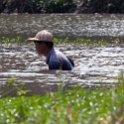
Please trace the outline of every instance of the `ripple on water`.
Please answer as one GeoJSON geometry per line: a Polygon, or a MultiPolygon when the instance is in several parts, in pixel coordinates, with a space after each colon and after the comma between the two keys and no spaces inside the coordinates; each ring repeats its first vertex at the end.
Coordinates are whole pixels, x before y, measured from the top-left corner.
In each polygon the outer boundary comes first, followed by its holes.
{"type": "Polygon", "coordinates": [[[35,14],[37,15],[1,15],[0,22],[0,28],[2,29],[0,33],[0,35],[4,36],[2,35],[10,36],[10,32],[11,34],[11,36],[16,36],[19,34],[25,38],[25,39],[30,36],[33,36],[38,31],[44,29],[50,30],[55,36],[59,37],[63,37],[67,36],[72,37],[93,37],[98,36],[102,37],[106,36],[106,37],[110,36],[115,37],[123,37],[124,31],[123,29],[124,25],[124,20],[123,15],[113,15],[115,16],[107,15],[96,15],[92,14],[88,15],[89,14],[74,15],[69,14],[69,15],[62,14],[44,15],[39,15],[35,14]]]}
{"type": "MultiPolygon", "coordinates": [[[[45,62],[45,57],[41,56],[38,56],[36,52],[35,51],[30,49],[26,50],[29,52],[26,52],[22,50],[17,52],[9,51],[5,51],[1,53],[0,54],[1,61],[0,64],[0,83],[2,84],[6,84],[9,77],[10,78],[15,77],[17,81],[17,82],[21,81],[26,83],[27,86],[33,88],[34,86],[36,90],[37,88],[35,87],[43,87],[47,88],[48,85],[48,89],[53,86],[54,86],[56,90],[56,86],[60,83],[63,83],[63,85],[78,84],[82,85],[83,86],[97,86],[101,84],[105,85],[109,84],[107,85],[113,84],[117,82],[117,75],[121,72],[119,71],[124,71],[124,49],[120,47],[114,47],[106,48],[102,47],[92,48],[91,49],[84,47],[73,47],[69,50],[67,45],[67,47],[63,46],[63,50],[64,54],[73,58],[75,63],[75,68],[71,71],[49,71],[47,66],[45,62]],[[33,86],[29,86],[30,83],[33,86]]],[[[61,50],[61,46],[56,48],[61,50]]]]}

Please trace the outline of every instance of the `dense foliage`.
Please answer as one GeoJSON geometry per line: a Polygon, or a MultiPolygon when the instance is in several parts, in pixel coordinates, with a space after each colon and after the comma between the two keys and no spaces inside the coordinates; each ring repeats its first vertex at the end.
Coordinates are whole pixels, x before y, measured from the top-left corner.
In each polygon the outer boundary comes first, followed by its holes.
{"type": "Polygon", "coordinates": [[[81,12],[88,13],[123,13],[124,11],[124,1],[122,0],[84,0],[84,1],[81,6],[81,12]]]}
{"type": "Polygon", "coordinates": [[[1,98],[0,101],[0,123],[3,124],[57,124],[107,124],[120,124],[124,123],[124,84],[117,85],[119,86],[109,88],[105,87],[100,87],[97,89],[92,90],[90,89],[83,88],[83,89],[79,87],[74,87],[74,89],[63,91],[61,87],[60,87],[58,92],[52,93],[48,93],[44,96],[38,96],[36,95],[28,97],[24,96],[12,97],[1,98]]]}
{"type": "Polygon", "coordinates": [[[122,0],[82,0],[84,1],[78,0],[80,1],[72,0],[0,0],[0,13],[14,13],[12,12],[20,13],[75,13],[73,12],[78,13],[123,13],[124,11],[124,1],[122,0]]]}
{"type": "Polygon", "coordinates": [[[74,4],[73,0],[67,0],[69,1],[65,0],[1,0],[0,8],[0,12],[10,13],[14,12],[21,13],[63,13],[68,12],[72,9],[76,7],[75,2],[74,4]]]}

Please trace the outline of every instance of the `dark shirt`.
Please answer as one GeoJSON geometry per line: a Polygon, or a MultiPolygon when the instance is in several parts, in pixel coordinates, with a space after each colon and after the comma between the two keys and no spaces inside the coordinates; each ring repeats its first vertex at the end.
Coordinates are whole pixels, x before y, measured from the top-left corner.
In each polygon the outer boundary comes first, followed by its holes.
{"type": "Polygon", "coordinates": [[[46,63],[48,64],[49,68],[49,70],[56,70],[60,69],[65,70],[72,70],[74,66],[73,63],[74,63],[72,59],[69,58],[69,59],[61,52],[57,50],[56,51],[53,47],[49,52],[47,56],[46,63]]]}

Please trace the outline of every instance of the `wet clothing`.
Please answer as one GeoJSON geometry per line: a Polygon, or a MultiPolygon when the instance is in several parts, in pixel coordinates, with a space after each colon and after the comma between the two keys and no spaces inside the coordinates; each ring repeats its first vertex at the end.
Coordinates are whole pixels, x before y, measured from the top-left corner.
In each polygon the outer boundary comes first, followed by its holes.
{"type": "Polygon", "coordinates": [[[58,69],[67,70],[72,70],[74,66],[74,64],[73,60],[67,57],[61,52],[57,50],[56,51],[53,47],[49,52],[47,56],[46,63],[48,64],[49,68],[49,70],[60,70],[58,69]]]}

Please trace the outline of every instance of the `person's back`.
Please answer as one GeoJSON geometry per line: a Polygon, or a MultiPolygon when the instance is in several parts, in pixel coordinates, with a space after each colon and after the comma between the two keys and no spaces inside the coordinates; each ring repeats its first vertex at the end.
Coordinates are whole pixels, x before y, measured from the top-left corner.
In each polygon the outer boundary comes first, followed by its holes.
{"type": "Polygon", "coordinates": [[[53,48],[49,51],[46,62],[49,66],[49,69],[52,70],[62,69],[63,70],[72,70],[74,66],[71,62],[72,60],[67,57],[61,52],[57,50],[56,50],[53,48]]]}

